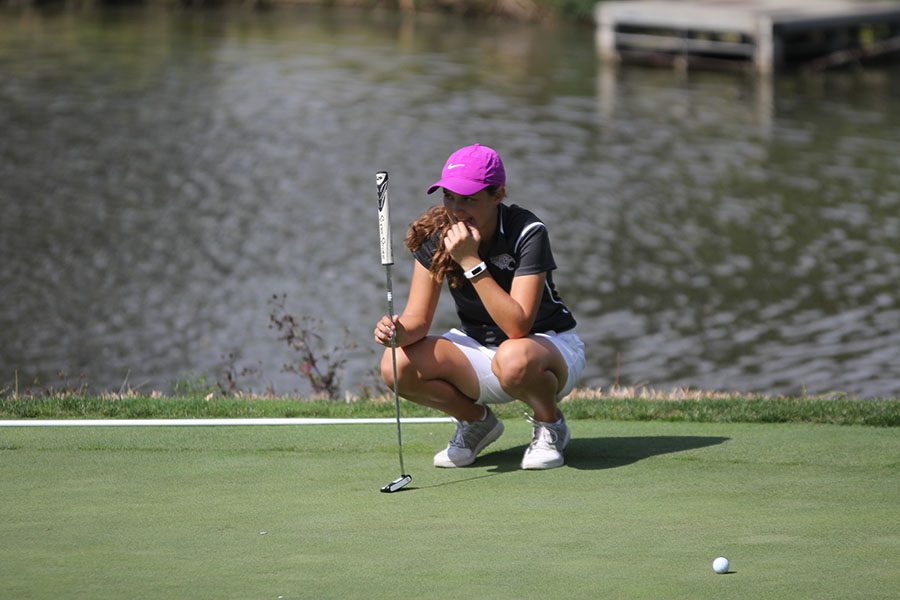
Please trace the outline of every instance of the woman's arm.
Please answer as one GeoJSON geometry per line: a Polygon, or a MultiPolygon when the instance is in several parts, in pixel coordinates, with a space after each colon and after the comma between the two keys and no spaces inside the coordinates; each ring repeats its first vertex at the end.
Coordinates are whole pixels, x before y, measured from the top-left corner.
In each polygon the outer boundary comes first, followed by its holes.
{"type": "Polygon", "coordinates": [[[391,335],[396,334],[396,343],[398,347],[407,346],[419,341],[427,335],[430,328],[441,292],[441,283],[436,281],[428,269],[416,261],[414,267],[413,275],[408,300],[402,314],[396,318],[391,315],[383,317],[376,327],[375,332],[376,342],[386,346],[390,346],[391,335]]]}
{"type": "Polygon", "coordinates": [[[533,274],[514,277],[509,294],[499,286],[488,272],[474,278],[471,282],[491,317],[509,338],[519,338],[527,336],[534,323],[542,296],[546,273],[533,274]]]}
{"type": "MultiPolygon", "coordinates": [[[[539,308],[547,272],[514,277],[509,294],[499,286],[487,270],[470,281],[490,316],[509,338],[519,338],[527,336],[533,325],[539,308]]],[[[457,222],[447,232],[444,243],[454,260],[465,270],[471,269],[481,261],[477,251],[482,237],[477,229],[463,222],[457,222]]]]}

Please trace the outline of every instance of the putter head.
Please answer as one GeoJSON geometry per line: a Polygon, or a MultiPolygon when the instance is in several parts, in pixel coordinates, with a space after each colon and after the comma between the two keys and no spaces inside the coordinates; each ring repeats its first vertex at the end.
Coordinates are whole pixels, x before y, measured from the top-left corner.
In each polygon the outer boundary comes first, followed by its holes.
{"type": "Polygon", "coordinates": [[[381,488],[381,492],[386,493],[392,493],[400,490],[404,487],[411,482],[411,475],[405,474],[387,484],[381,488]]]}

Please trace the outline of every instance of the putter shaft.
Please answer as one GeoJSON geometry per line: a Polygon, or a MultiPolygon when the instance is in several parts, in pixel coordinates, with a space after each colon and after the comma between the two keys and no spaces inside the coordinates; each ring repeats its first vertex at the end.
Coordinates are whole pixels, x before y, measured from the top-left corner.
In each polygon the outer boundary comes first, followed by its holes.
{"type": "MultiPolygon", "coordinates": [[[[394,334],[391,339],[391,347],[394,389],[394,395],[396,419],[399,458],[401,478],[406,477],[403,457],[402,444],[402,436],[400,418],[400,413],[399,394],[397,390],[397,382],[396,338],[394,334]]],[[[387,291],[388,315],[393,318],[394,311],[392,287],[391,265],[389,263],[386,267],[387,291]]]]}

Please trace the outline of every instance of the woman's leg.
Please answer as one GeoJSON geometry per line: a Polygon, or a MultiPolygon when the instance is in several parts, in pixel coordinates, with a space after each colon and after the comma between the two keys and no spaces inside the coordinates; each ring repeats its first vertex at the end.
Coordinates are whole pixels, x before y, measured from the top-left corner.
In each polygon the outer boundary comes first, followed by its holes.
{"type": "Polygon", "coordinates": [[[564,464],[563,451],[568,443],[570,436],[568,428],[557,408],[556,397],[565,386],[568,375],[568,367],[560,351],[553,342],[538,336],[504,341],[500,346],[492,363],[493,371],[504,390],[510,395],[523,401],[531,407],[534,413],[532,441],[524,453],[521,465],[523,469],[545,469],[558,467],[564,464]]]}
{"type": "Polygon", "coordinates": [[[492,363],[492,368],[502,387],[509,395],[523,401],[533,410],[535,420],[551,424],[559,419],[556,397],[566,384],[568,372],[565,360],[560,352],[551,341],[537,336],[506,340],[499,346],[492,363]]]}
{"type": "MultiPolygon", "coordinates": [[[[479,393],[479,384],[475,371],[466,356],[450,341],[441,337],[429,336],[411,345],[396,349],[398,388],[398,393],[407,400],[437,409],[461,421],[478,421],[485,415],[484,408],[476,403],[479,393]]],[[[389,388],[394,389],[392,357],[389,347],[384,353],[381,362],[381,377],[389,388]]]]}
{"type": "MultiPolygon", "coordinates": [[[[475,404],[481,390],[476,372],[469,359],[454,343],[445,338],[427,337],[414,344],[397,350],[397,392],[407,399],[417,403],[436,408],[457,419],[456,430],[447,447],[436,454],[433,462],[436,467],[452,468],[470,465],[485,447],[500,437],[504,429],[503,424],[484,406],[475,404]]],[[[391,350],[387,349],[383,356],[381,366],[382,378],[392,388],[394,384],[391,350]]]]}

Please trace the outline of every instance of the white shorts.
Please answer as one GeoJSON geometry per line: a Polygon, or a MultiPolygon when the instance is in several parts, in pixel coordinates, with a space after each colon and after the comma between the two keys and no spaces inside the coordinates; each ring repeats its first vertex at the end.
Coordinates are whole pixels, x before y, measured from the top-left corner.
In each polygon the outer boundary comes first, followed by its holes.
{"type": "MultiPolygon", "coordinates": [[[[481,404],[495,404],[511,402],[515,399],[503,390],[491,367],[492,360],[497,350],[497,346],[484,346],[458,329],[454,328],[441,336],[450,341],[465,354],[475,371],[479,382],[479,396],[477,402],[481,404]]],[[[561,399],[571,392],[582,373],[585,365],[584,344],[573,329],[559,334],[552,331],[534,334],[537,337],[542,337],[551,341],[560,352],[564,359],[568,370],[566,383],[557,395],[557,400],[561,399]]]]}

